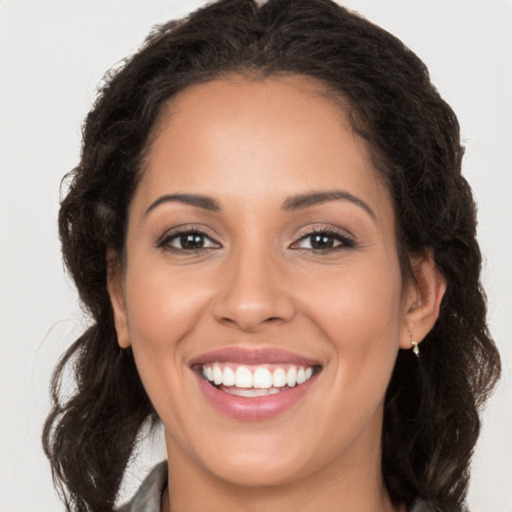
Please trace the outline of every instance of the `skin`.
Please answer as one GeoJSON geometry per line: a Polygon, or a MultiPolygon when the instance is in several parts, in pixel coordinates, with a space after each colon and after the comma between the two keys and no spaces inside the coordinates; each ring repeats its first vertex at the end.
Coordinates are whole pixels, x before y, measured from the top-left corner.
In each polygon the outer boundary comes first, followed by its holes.
{"type": "Polygon", "coordinates": [[[168,103],[148,151],[143,178],[130,205],[127,237],[122,271],[111,273],[109,285],[120,346],[132,345],[141,379],[164,426],[170,468],[168,487],[161,510],[183,511],[394,511],[385,489],[380,468],[383,400],[399,348],[411,348],[410,330],[419,343],[435,322],[445,285],[427,253],[413,261],[414,279],[403,279],[396,250],[395,217],[389,193],[371,164],[366,145],[354,134],[343,111],[320,95],[321,85],[305,77],[291,76],[261,80],[233,77],[187,88],[168,103]],[[322,370],[305,398],[283,413],[266,420],[243,421],[221,415],[204,397],[188,362],[206,352],[225,347],[281,348],[321,362],[322,370]],[[320,191],[344,191],[368,206],[349,200],[331,200],[295,210],[283,210],[283,205],[291,196],[320,191]],[[212,211],[177,201],[163,201],[149,209],[164,194],[206,195],[216,201],[222,210],[212,211]],[[179,237],[171,237],[177,227],[204,232],[203,247],[195,251],[183,251],[179,237]],[[312,232],[326,230],[331,249],[322,251],[312,248],[312,232]]]}

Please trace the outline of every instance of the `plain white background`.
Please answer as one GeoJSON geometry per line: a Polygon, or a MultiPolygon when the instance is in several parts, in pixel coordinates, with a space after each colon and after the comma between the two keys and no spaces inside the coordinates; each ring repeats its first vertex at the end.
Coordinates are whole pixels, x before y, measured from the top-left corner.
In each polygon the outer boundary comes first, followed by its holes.
{"type": "MultiPolygon", "coordinates": [[[[52,487],[49,466],[42,452],[40,438],[42,423],[49,407],[48,386],[51,371],[63,350],[81,331],[86,323],[79,309],[72,284],[65,278],[60,257],[56,223],[60,178],[78,162],[81,122],[94,99],[95,89],[105,71],[136,49],[153,25],[181,16],[204,2],[197,0],[0,0],[0,246],[0,512],[41,512],[63,510],[52,487]]],[[[428,64],[434,82],[459,116],[466,148],[464,171],[473,188],[479,208],[479,238],[485,259],[483,277],[488,293],[490,327],[503,354],[504,376],[497,393],[486,409],[482,435],[476,452],[469,501],[472,512],[512,512],[512,374],[512,321],[512,0],[348,0],[344,3],[401,38],[428,64]]],[[[153,445],[146,444],[130,469],[124,493],[129,496],[151,463],[165,457],[158,438],[153,445]]]]}

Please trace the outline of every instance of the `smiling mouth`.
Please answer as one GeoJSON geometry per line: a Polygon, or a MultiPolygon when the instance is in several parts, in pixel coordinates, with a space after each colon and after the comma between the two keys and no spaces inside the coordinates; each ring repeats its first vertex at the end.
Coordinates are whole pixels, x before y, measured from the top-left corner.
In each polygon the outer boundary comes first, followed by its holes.
{"type": "Polygon", "coordinates": [[[273,364],[251,365],[244,365],[227,362],[212,362],[194,366],[195,371],[205,380],[219,390],[229,394],[244,397],[259,397],[278,394],[294,388],[305,383],[321,370],[320,365],[273,364]]]}

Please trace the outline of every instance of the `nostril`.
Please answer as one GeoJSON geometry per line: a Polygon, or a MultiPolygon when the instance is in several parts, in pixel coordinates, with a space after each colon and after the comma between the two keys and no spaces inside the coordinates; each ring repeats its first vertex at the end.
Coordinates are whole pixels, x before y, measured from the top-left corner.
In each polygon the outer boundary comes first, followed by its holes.
{"type": "Polygon", "coordinates": [[[262,320],[247,318],[232,318],[228,316],[225,316],[218,319],[220,322],[227,326],[237,327],[245,331],[256,331],[265,325],[277,325],[285,320],[278,316],[267,317],[262,320]]]}
{"type": "Polygon", "coordinates": [[[219,319],[222,323],[231,324],[235,324],[236,322],[232,319],[228,317],[223,317],[219,319]]]}
{"type": "Polygon", "coordinates": [[[291,299],[284,293],[271,292],[258,294],[253,290],[249,295],[247,287],[243,287],[239,284],[229,293],[221,294],[217,297],[213,306],[213,314],[217,320],[228,326],[236,326],[241,329],[247,331],[253,331],[261,328],[264,326],[276,326],[293,318],[295,309],[291,299]]]}

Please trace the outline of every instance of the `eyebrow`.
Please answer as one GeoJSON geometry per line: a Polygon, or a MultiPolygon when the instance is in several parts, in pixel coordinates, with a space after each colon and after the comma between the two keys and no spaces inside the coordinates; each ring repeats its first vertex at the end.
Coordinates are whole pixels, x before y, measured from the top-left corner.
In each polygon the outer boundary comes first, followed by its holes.
{"type": "MultiPolygon", "coordinates": [[[[351,202],[365,211],[376,221],[376,216],[372,209],[362,200],[345,191],[321,191],[296,195],[289,198],[283,203],[282,209],[285,211],[296,211],[332,201],[347,201],[351,202]]],[[[222,209],[219,203],[214,199],[208,196],[191,194],[168,194],[160,197],[153,202],[148,208],[144,214],[147,215],[158,206],[164,203],[171,202],[177,202],[189,205],[209,211],[216,212],[220,212],[222,209]]]]}
{"type": "Polygon", "coordinates": [[[158,206],[164,203],[171,202],[177,202],[189,205],[209,211],[216,212],[221,211],[221,205],[214,199],[203,195],[185,194],[168,194],[160,197],[149,206],[145,213],[147,215],[158,206]]]}
{"type": "Polygon", "coordinates": [[[358,206],[368,213],[373,218],[371,219],[376,220],[376,215],[367,203],[360,199],[345,191],[319,191],[321,192],[306,193],[293,196],[287,199],[284,203],[282,209],[286,211],[294,211],[307,208],[328,202],[335,201],[348,201],[358,206]]]}

